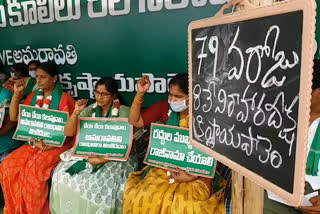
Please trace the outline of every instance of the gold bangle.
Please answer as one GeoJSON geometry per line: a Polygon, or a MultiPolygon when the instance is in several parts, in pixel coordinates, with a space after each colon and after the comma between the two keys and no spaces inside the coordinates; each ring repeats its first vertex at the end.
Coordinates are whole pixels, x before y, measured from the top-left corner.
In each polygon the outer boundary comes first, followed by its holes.
{"type": "Polygon", "coordinates": [[[135,105],[142,106],[142,105],[144,101],[144,99],[141,100],[135,96],[135,97],[133,101],[134,106],[135,105]]]}

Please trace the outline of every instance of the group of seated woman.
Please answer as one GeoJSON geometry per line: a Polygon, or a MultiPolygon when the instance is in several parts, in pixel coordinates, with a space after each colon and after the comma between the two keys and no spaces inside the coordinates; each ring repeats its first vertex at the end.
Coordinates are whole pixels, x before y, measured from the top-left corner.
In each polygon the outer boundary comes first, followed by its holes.
{"type": "Polygon", "coordinates": [[[142,77],[137,83],[137,93],[130,108],[122,105],[116,81],[110,77],[103,77],[96,83],[94,92],[95,102],[87,107],[88,99],[82,99],[75,102],[71,96],[63,91],[58,81],[58,73],[56,65],[49,63],[41,63],[33,62],[32,68],[21,65],[13,66],[11,78],[3,84],[0,94],[0,103],[7,111],[4,124],[0,130],[0,154],[2,158],[0,166],[0,181],[5,201],[4,213],[11,214],[42,214],[46,213],[59,214],[71,213],[76,214],[86,213],[91,214],[113,213],[136,214],[165,214],[169,213],[198,214],[225,213],[224,202],[224,193],[225,181],[221,178],[213,184],[214,179],[191,175],[182,170],[178,169],[169,173],[175,182],[169,182],[167,170],[155,167],[145,166],[140,172],[135,151],[133,149],[127,161],[112,161],[102,157],[90,156],[86,159],[75,157],[71,155],[77,131],[77,122],[79,117],[111,117],[128,118],[130,124],[138,128],[149,126],[153,121],[173,126],[188,128],[188,73],[179,74],[172,78],[169,84],[169,93],[168,100],[156,103],[146,110],[141,110],[145,94],[151,85],[148,77],[142,77]],[[64,132],[66,140],[62,147],[56,147],[45,144],[42,139],[32,139],[25,143],[11,139],[18,120],[20,104],[61,111],[68,112],[69,116],[64,132]]]}
{"type": "MultiPolygon", "coordinates": [[[[103,77],[96,83],[94,92],[95,102],[87,107],[88,99],[82,99],[75,102],[69,94],[63,91],[58,81],[58,73],[56,65],[51,63],[39,63],[35,61],[27,66],[23,64],[17,64],[11,68],[11,77],[0,86],[0,106],[5,109],[4,125],[0,128],[0,181],[5,203],[4,213],[9,214],[79,214],[83,213],[94,214],[121,214],[197,214],[226,213],[224,197],[226,185],[226,181],[219,175],[212,179],[189,174],[178,168],[172,171],[150,166],[142,167],[138,164],[136,150],[132,150],[127,161],[112,161],[107,158],[92,156],[85,158],[71,156],[77,130],[77,122],[79,117],[90,117],[94,118],[105,117],[128,118],[129,123],[137,128],[146,127],[155,122],[178,127],[189,128],[189,123],[188,77],[187,73],[178,74],[169,81],[169,95],[167,100],[156,103],[147,109],[142,110],[145,94],[149,89],[151,84],[148,77],[142,77],[137,83],[137,93],[130,108],[121,104],[121,96],[118,92],[117,82],[112,77],[103,77]],[[18,119],[20,104],[34,106],[40,108],[69,112],[69,117],[64,130],[66,140],[62,147],[56,147],[45,144],[42,139],[31,138],[29,142],[23,142],[12,139],[18,119]]],[[[320,133],[319,123],[320,81],[320,62],[315,62],[311,105],[310,130],[308,152],[306,186],[314,190],[315,179],[319,180],[319,141],[314,140],[320,133]]],[[[297,209],[282,205],[266,198],[264,213],[318,213],[320,205],[320,197],[313,198],[312,207],[304,207],[297,209]]]]}

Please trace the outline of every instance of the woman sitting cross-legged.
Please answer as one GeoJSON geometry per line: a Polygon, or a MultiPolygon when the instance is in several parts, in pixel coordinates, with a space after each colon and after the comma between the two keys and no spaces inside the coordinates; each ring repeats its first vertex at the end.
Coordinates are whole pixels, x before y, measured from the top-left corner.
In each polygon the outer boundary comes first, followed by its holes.
{"type": "MultiPolygon", "coordinates": [[[[225,183],[222,179],[216,183],[218,185],[213,185],[213,180],[209,178],[200,177],[189,174],[182,170],[171,172],[173,179],[168,177],[167,170],[155,167],[147,166],[143,170],[130,174],[127,183],[124,194],[123,205],[123,214],[165,214],[169,213],[176,214],[204,214],[225,213],[224,204],[224,189],[225,183]],[[173,180],[173,183],[168,181],[173,180]]],[[[136,127],[148,126],[153,122],[159,121],[168,125],[186,128],[189,126],[188,121],[188,76],[185,72],[184,74],[178,74],[169,82],[169,95],[168,100],[156,103],[152,106],[141,113],[141,108],[143,101],[144,94],[148,91],[150,84],[148,77],[144,77],[138,81],[138,92],[130,109],[129,122],[136,127]]]]}
{"type": "MultiPolygon", "coordinates": [[[[52,185],[50,196],[50,210],[52,214],[66,214],[97,213],[122,214],[122,204],[123,192],[128,175],[137,168],[137,161],[135,155],[131,154],[128,160],[123,162],[117,161],[113,161],[100,157],[89,157],[88,160],[80,160],[71,156],[72,148],[61,155],[62,160],[58,165],[53,174],[52,185]]],[[[77,131],[76,123],[77,124],[78,117],[91,117],[95,118],[104,117],[110,118],[111,117],[127,118],[129,113],[129,108],[120,104],[118,97],[118,89],[116,81],[112,78],[106,77],[99,80],[96,85],[95,92],[95,103],[86,107],[87,100],[80,100],[76,102],[75,111],[69,119],[66,125],[65,130],[66,136],[75,136],[77,131]]]]}
{"type": "MultiPolygon", "coordinates": [[[[48,197],[48,181],[51,176],[51,172],[56,166],[60,160],[60,154],[72,146],[71,143],[66,142],[61,148],[51,146],[44,144],[42,140],[38,139],[32,139],[33,145],[24,145],[14,151],[4,159],[0,166],[0,180],[4,195],[5,201],[5,211],[9,214],[43,214],[48,197]]],[[[45,108],[72,113],[74,108],[74,101],[70,95],[62,91],[61,87],[57,81],[57,70],[55,65],[51,63],[45,63],[38,66],[36,70],[36,80],[40,89],[30,94],[23,103],[26,105],[35,106],[41,108],[45,108]]],[[[14,86],[14,93],[10,105],[10,118],[13,122],[18,120],[19,103],[22,98],[25,87],[25,83],[17,81],[14,86]]]]}

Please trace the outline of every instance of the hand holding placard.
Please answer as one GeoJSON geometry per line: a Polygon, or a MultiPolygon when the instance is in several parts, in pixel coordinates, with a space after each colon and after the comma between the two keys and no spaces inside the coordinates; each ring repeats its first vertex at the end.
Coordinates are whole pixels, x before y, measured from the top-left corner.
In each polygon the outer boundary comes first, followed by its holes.
{"type": "Polygon", "coordinates": [[[32,138],[31,138],[30,142],[32,143],[33,147],[35,147],[42,151],[43,152],[47,150],[48,149],[48,145],[45,144],[41,138],[40,139],[32,138]]]}
{"type": "Polygon", "coordinates": [[[189,174],[179,168],[177,168],[176,171],[170,171],[174,179],[174,182],[177,183],[185,183],[195,181],[198,177],[194,175],[189,174]]]}
{"type": "Polygon", "coordinates": [[[107,159],[108,158],[102,157],[90,156],[88,159],[89,163],[93,166],[100,164],[106,163],[112,161],[107,159]]]}

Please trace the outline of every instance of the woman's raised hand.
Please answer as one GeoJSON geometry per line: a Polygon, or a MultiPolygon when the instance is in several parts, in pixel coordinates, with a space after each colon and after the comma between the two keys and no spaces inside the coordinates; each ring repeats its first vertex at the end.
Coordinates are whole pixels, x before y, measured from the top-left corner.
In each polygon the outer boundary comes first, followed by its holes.
{"type": "Polygon", "coordinates": [[[77,101],[76,100],[74,112],[77,114],[81,114],[79,113],[87,106],[88,100],[89,99],[81,99],[77,101]]]}
{"type": "Polygon", "coordinates": [[[14,84],[14,94],[21,96],[22,96],[22,95],[24,91],[26,86],[25,81],[24,79],[18,79],[20,80],[16,80],[14,84]]]}
{"type": "Polygon", "coordinates": [[[149,89],[151,85],[150,81],[148,76],[143,76],[142,78],[138,80],[137,85],[137,87],[138,93],[145,94],[149,89]]]}

